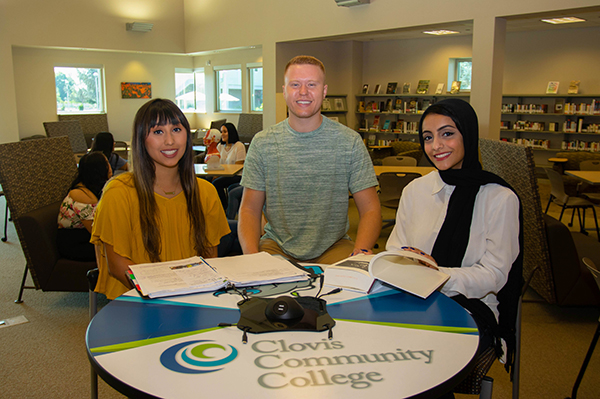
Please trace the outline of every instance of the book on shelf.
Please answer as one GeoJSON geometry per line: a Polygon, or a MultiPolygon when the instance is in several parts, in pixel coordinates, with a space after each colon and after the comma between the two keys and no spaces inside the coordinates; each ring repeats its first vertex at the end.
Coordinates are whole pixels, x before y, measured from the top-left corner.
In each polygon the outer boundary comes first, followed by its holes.
{"type": "Polygon", "coordinates": [[[362,94],[368,94],[369,86],[369,84],[363,84],[362,89],[362,94]]]}
{"type": "Polygon", "coordinates": [[[367,118],[363,118],[360,122],[359,129],[359,131],[363,131],[364,132],[368,131],[368,122],[367,118]]]}
{"type": "Polygon", "coordinates": [[[410,94],[411,84],[409,82],[405,82],[403,85],[402,94],[410,94]]]}
{"type": "Polygon", "coordinates": [[[343,111],[345,108],[343,98],[336,98],[334,99],[335,109],[337,111],[343,111]]]}
{"type": "Polygon", "coordinates": [[[331,105],[330,99],[328,98],[324,98],[322,104],[322,110],[325,111],[330,111],[332,110],[331,105]]]}
{"type": "Polygon", "coordinates": [[[442,94],[444,89],[444,83],[438,83],[435,93],[436,94],[442,94]]]}
{"type": "Polygon", "coordinates": [[[375,115],[374,117],[373,124],[369,127],[370,131],[379,131],[380,115],[375,115]]]}
{"type": "Polygon", "coordinates": [[[383,123],[382,131],[388,131],[390,130],[390,126],[391,122],[390,120],[385,120],[384,125],[383,123]]]}
{"type": "Polygon", "coordinates": [[[374,94],[380,94],[381,87],[378,83],[375,87],[374,94]]]}
{"type": "Polygon", "coordinates": [[[555,100],[554,107],[554,113],[564,113],[564,108],[565,100],[559,98],[555,100]]]}
{"type": "Polygon", "coordinates": [[[400,98],[396,98],[395,100],[394,107],[394,111],[395,111],[399,112],[403,110],[403,100],[400,98]]]}
{"type": "Polygon", "coordinates": [[[547,86],[546,93],[547,94],[556,94],[558,93],[559,83],[561,82],[557,81],[549,81],[547,86]]]}
{"type": "Polygon", "coordinates": [[[386,94],[395,94],[397,89],[398,83],[396,82],[391,82],[387,84],[386,94]]]}
{"type": "Polygon", "coordinates": [[[255,254],[206,259],[197,256],[181,260],[174,261],[129,265],[129,277],[142,296],[152,298],[214,291],[231,286],[244,287],[276,283],[282,283],[308,280],[309,274],[283,258],[271,255],[265,252],[255,254]]]}
{"type": "Polygon", "coordinates": [[[359,101],[358,104],[358,112],[365,112],[365,102],[363,101],[359,101]]]}
{"type": "Polygon", "coordinates": [[[418,94],[428,94],[430,80],[419,80],[416,92],[418,94]]]}
{"type": "Polygon", "coordinates": [[[392,112],[393,110],[392,99],[387,99],[385,106],[385,112],[392,112]]]}
{"type": "Polygon", "coordinates": [[[460,92],[461,82],[462,81],[453,81],[452,84],[450,92],[452,94],[457,94],[460,92]]]}
{"type": "Polygon", "coordinates": [[[568,90],[568,94],[578,94],[579,90],[580,81],[578,80],[572,80],[570,83],[568,90]]]}
{"type": "Polygon", "coordinates": [[[370,146],[374,146],[376,142],[376,135],[372,134],[371,133],[368,137],[368,145],[370,146]]]}
{"type": "Polygon", "coordinates": [[[403,250],[399,251],[386,251],[373,255],[366,255],[362,254],[350,257],[327,267],[324,273],[325,279],[324,284],[363,293],[373,293],[382,289],[383,283],[400,289],[422,298],[426,298],[448,280],[449,275],[437,270],[437,264],[432,260],[422,255],[409,251],[403,250]],[[426,266],[420,262],[432,266],[426,266]]]}
{"type": "Polygon", "coordinates": [[[422,112],[428,108],[431,104],[431,100],[429,99],[423,99],[421,107],[421,112],[422,112]]]}
{"type": "Polygon", "coordinates": [[[336,122],[339,122],[339,117],[335,116],[326,116],[331,120],[332,120],[336,122]]]}

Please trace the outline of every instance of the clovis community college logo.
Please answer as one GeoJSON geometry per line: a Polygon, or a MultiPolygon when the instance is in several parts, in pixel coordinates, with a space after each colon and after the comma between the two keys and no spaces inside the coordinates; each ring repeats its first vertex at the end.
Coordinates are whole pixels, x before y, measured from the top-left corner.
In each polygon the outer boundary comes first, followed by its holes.
{"type": "Polygon", "coordinates": [[[165,367],[175,372],[191,374],[198,374],[214,372],[222,369],[224,365],[234,360],[238,356],[238,352],[232,345],[223,345],[207,340],[195,340],[177,344],[165,350],[160,357],[161,364],[165,367]]]}

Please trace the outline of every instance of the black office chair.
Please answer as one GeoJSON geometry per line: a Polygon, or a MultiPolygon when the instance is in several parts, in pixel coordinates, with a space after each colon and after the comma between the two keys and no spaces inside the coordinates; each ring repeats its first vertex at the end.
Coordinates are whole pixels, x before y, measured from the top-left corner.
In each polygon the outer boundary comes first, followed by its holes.
{"type": "Polygon", "coordinates": [[[596,231],[600,240],[600,231],[595,210],[593,203],[583,198],[570,196],[565,193],[564,184],[562,177],[557,171],[549,168],[544,168],[551,184],[551,192],[545,212],[546,215],[552,202],[562,207],[559,219],[560,222],[566,209],[573,209],[573,212],[569,226],[573,227],[573,221],[576,210],[580,226],[581,233],[587,234],[585,227],[585,210],[590,209],[592,210],[596,227],[596,231]],[[581,211],[583,211],[583,216],[582,218],[581,211]]]}

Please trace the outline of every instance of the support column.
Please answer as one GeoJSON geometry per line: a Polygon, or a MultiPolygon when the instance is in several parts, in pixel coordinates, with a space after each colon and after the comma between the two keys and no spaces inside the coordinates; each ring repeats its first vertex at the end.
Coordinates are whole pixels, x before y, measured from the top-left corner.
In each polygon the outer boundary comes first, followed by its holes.
{"type": "MultiPolygon", "coordinates": [[[[277,92],[281,93],[281,89],[277,91],[277,84],[276,79],[277,73],[276,44],[274,41],[269,43],[263,43],[262,47],[263,65],[263,129],[275,124],[276,123],[279,105],[277,99],[277,92]]],[[[283,112],[285,113],[285,108],[283,112]]]]}
{"type": "Polygon", "coordinates": [[[481,138],[499,139],[500,135],[501,108],[505,53],[506,31],[506,20],[501,18],[487,17],[482,17],[474,19],[473,48],[472,87],[470,102],[478,114],[481,138]]]}

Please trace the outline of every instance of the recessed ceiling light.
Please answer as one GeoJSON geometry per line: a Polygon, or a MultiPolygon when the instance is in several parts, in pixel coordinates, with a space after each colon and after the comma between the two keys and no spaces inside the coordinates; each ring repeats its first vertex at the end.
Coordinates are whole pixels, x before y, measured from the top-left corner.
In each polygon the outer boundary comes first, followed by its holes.
{"type": "Polygon", "coordinates": [[[445,30],[435,30],[433,31],[424,31],[423,33],[427,34],[436,35],[441,35],[456,34],[461,33],[457,31],[445,30]]]}
{"type": "Polygon", "coordinates": [[[567,23],[584,22],[587,20],[575,17],[562,17],[562,18],[542,19],[541,21],[552,24],[563,24],[567,23]]]}

